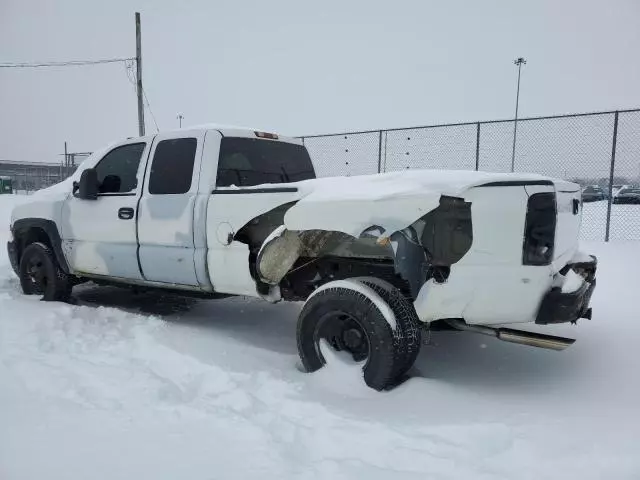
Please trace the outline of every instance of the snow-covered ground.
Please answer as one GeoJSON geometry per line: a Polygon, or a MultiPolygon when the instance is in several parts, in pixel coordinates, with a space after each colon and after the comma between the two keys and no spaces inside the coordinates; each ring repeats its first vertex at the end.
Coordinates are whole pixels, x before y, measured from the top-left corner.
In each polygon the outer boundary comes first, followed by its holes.
{"type": "MultiPolygon", "coordinates": [[[[272,479],[358,478],[377,479],[640,479],[640,352],[640,328],[635,300],[639,290],[640,242],[585,243],[600,259],[593,320],[561,327],[575,332],[579,341],[562,353],[509,344],[471,334],[433,333],[430,345],[424,347],[411,380],[389,393],[376,393],[362,387],[353,368],[338,364],[312,375],[299,372],[294,333],[298,304],[273,305],[241,298],[218,301],[186,300],[171,296],[137,296],[117,289],[84,287],[77,292],[79,306],[43,303],[21,295],[3,248],[0,252],[0,479],[272,479]]],[[[0,196],[0,243],[5,245],[10,205],[27,197],[0,196]]]]}

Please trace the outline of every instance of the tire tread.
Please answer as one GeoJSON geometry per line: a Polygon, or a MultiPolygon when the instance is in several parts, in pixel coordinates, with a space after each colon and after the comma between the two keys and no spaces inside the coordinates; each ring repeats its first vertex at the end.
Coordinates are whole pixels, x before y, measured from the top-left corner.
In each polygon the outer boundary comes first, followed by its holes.
{"type": "Polygon", "coordinates": [[[395,383],[397,369],[396,364],[396,352],[394,334],[393,330],[376,305],[370,298],[357,290],[342,286],[336,286],[317,293],[307,300],[300,314],[297,326],[297,342],[299,354],[306,372],[312,372],[322,368],[325,362],[311,333],[314,329],[323,311],[329,309],[333,306],[342,308],[347,307],[353,309],[353,313],[358,315],[368,337],[370,348],[369,356],[363,368],[363,374],[365,382],[368,386],[376,390],[384,390],[395,383]]]}
{"type": "Polygon", "coordinates": [[[26,285],[26,281],[23,277],[24,275],[22,262],[31,255],[39,254],[43,256],[52,277],[56,278],[52,286],[46,288],[41,300],[48,301],[58,301],[67,302],[70,297],[73,285],[68,274],[63,271],[59,265],[50,247],[42,242],[33,242],[26,246],[21,256],[20,263],[20,280],[24,294],[33,294],[26,285]]]}
{"type": "Polygon", "coordinates": [[[411,368],[415,362],[420,351],[422,340],[422,336],[421,325],[415,309],[409,300],[406,299],[398,289],[386,281],[375,278],[366,278],[358,278],[359,281],[373,290],[389,305],[395,315],[396,323],[396,328],[394,332],[394,336],[396,351],[396,367],[395,376],[398,378],[406,374],[411,368]]]}

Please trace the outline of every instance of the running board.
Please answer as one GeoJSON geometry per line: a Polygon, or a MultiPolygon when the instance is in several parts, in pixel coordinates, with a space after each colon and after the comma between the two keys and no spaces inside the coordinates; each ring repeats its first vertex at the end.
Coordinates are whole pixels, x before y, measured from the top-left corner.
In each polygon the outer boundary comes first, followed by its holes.
{"type": "Polygon", "coordinates": [[[468,331],[495,337],[502,341],[561,351],[574,343],[575,339],[510,329],[508,328],[495,328],[477,325],[470,325],[461,320],[455,319],[450,319],[445,321],[457,330],[468,331]]]}

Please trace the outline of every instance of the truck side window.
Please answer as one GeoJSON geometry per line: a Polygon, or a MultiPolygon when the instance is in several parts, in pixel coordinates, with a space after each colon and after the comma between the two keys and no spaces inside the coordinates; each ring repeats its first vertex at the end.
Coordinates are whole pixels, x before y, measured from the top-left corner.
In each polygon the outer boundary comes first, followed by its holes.
{"type": "Polygon", "coordinates": [[[304,146],[286,142],[240,137],[223,137],[221,143],[216,184],[218,187],[239,186],[252,186],[264,184],[271,184],[295,182],[315,178],[315,174],[310,157],[304,146]]]}
{"type": "Polygon", "coordinates": [[[151,167],[149,183],[149,194],[182,194],[186,193],[190,190],[192,181],[197,143],[197,138],[179,138],[164,140],[159,142],[156,148],[151,167]]]}
{"type": "Polygon", "coordinates": [[[95,167],[99,183],[99,193],[128,193],[134,191],[137,186],[137,173],[142,154],[146,146],[146,143],[136,143],[116,147],[104,156],[95,167]]]}

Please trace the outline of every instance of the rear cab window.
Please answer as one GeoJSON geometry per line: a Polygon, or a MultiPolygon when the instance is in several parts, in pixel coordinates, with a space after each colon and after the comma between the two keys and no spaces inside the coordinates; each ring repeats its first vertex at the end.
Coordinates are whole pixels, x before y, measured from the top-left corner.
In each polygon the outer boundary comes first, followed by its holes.
{"type": "Polygon", "coordinates": [[[286,142],[242,137],[224,137],[221,141],[216,186],[221,187],[237,186],[242,187],[254,186],[264,184],[276,184],[296,182],[315,178],[315,174],[309,154],[304,146],[286,142]]]}

